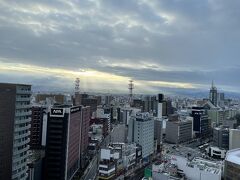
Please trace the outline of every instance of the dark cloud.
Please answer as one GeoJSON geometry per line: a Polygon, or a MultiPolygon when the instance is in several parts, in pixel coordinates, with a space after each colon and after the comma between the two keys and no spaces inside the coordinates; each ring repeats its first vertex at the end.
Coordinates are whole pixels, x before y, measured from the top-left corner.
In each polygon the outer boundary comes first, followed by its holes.
{"type": "MultiPolygon", "coordinates": [[[[45,67],[70,69],[75,71],[79,69],[93,69],[131,78],[138,80],[179,82],[207,85],[213,79],[221,85],[235,89],[240,89],[237,83],[239,75],[240,58],[239,44],[240,38],[239,1],[211,0],[193,1],[177,0],[159,1],[135,0],[131,1],[127,0],[116,1],[112,0],[96,1],[84,0],[66,1],[62,0],[56,1],[34,1],[26,0],[22,1],[0,1],[0,61],[7,63],[17,63],[35,65],[45,67]],[[136,68],[144,62],[144,67],[136,68]]],[[[10,72],[1,76],[0,80],[11,79],[10,72]]],[[[39,83],[32,76],[31,82],[39,83]]]]}

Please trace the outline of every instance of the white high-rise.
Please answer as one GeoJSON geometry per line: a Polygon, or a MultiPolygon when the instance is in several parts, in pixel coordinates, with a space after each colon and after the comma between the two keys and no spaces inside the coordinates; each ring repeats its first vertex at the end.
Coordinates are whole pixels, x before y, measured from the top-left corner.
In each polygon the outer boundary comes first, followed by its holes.
{"type": "Polygon", "coordinates": [[[139,113],[135,116],[131,117],[129,124],[128,137],[128,141],[130,142],[134,142],[142,146],[142,157],[145,158],[149,157],[154,151],[154,120],[152,116],[148,113],[139,113]]]}
{"type": "Polygon", "coordinates": [[[239,141],[240,137],[240,129],[230,129],[229,136],[229,150],[236,149],[236,148],[240,148],[240,139],[239,141]]]}
{"type": "Polygon", "coordinates": [[[27,163],[29,155],[28,151],[29,147],[30,138],[29,137],[30,133],[31,109],[30,102],[31,90],[31,86],[29,85],[14,84],[0,83],[0,124],[1,122],[0,131],[0,139],[0,161],[1,159],[0,168],[0,179],[24,180],[28,178],[28,168],[27,163]]]}
{"type": "Polygon", "coordinates": [[[31,87],[29,86],[22,86],[18,85],[16,88],[16,103],[14,133],[13,147],[12,168],[12,179],[27,179],[27,169],[28,171],[27,162],[28,158],[29,154],[28,154],[30,138],[29,137],[31,124],[30,126],[31,116],[30,103],[31,87]]]}

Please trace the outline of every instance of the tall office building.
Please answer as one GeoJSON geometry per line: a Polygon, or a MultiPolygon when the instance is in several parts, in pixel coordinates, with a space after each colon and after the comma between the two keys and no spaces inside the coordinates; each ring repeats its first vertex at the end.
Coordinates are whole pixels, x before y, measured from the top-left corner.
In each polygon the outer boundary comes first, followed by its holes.
{"type": "Polygon", "coordinates": [[[94,97],[88,97],[88,95],[86,99],[84,95],[82,95],[81,104],[81,105],[85,106],[89,106],[90,108],[90,112],[92,116],[92,113],[97,111],[98,101],[99,100],[94,97]]]}
{"type": "Polygon", "coordinates": [[[177,143],[182,143],[188,141],[192,139],[192,120],[187,118],[183,120],[181,120],[178,118],[177,120],[173,120],[173,121],[170,120],[166,122],[166,141],[172,143],[179,144],[177,143]]]}
{"type": "Polygon", "coordinates": [[[221,148],[228,150],[229,148],[229,127],[227,126],[219,126],[221,127],[217,127],[213,129],[213,145],[218,147],[221,148]]]}
{"type": "Polygon", "coordinates": [[[230,129],[229,134],[229,147],[230,151],[232,149],[240,148],[240,139],[239,141],[240,137],[240,129],[230,129]]]}
{"type": "Polygon", "coordinates": [[[131,118],[129,122],[128,137],[128,142],[134,142],[142,146],[142,157],[144,158],[148,158],[154,151],[154,120],[152,116],[151,117],[149,113],[139,113],[132,117],[131,118]]]}
{"type": "Polygon", "coordinates": [[[29,137],[30,133],[31,112],[30,105],[31,87],[30,85],[16,84],[10,84],[0,83],[0,146],[0,179],[5,180],[11,179],[16,180],[22,180],[27,179],[28,175],[27,173],[28,169],[27,165],[29,145],[30,139],[29,137]]]}
{"type": "Polygon", "coordinates": [[[81,108],[81,128],[80,151],[81,155],[80,160],[81,158],[81,163],[80,167],[83,168],[85,167],[87,159],[87,153],[89,142],[89,136],[88,136],[90,124],[90,107],[88,106],[81,108]]]}
{"type": "Polygon", "coordinates": [[[157,144],[157,150],[160,151],[162,142],[162,127],[163,121],[157,118],[155,119],[154,120],[154,140],[156,140],[157,144]]]}
{"type": "Polygon", "coordinates": [[[158,104],[157,113],[157,117],[161,119],[163,114],[163,103],[164,95],[162,94],[158,94],[158,104]]]}
{"type": "Polygon", "coordinates": [[[223,93],[218,93],[218,105],[221,107],[225,106],[224,105],[225,98],[225,94],[223,93]]]}
{"type": "Polygon", "coordinates": [[[213,82],[212,81],[212,86],[209,93],[209,98],[213,105],[217,106],[218,104],[218,97],[217,88],[215,87],[213,82]]]}
{"type": "Polygon", "coordinates": [[[153,112],[154,116],[155,115],[157,114],[158,104],[157,97],[155,96],[145,96],[143,99],[143,112],[153,112]]]}
{"type": "Polygon", "coordinates": [[[33,106],[32,109],[32,118],[30,132],[31,132],[30,137],[30,149],[41,149],[42,147],[42,142],[43,124],[43,117],[45,113],[46,108],[41,106],[33,106]]]}
{"type": "Polygon", "coordinates": [[[73,107],[69,106],[57,106],[50,109],[48,115],[47,130],[46,153],[45,162],[44,175],[46,180],[68,180],[72,179],[74,175],[78,170],[80,168],[81,162],[82,148],[84,148],[87,141],[82,142],[83,134],[82,126],[88,126],[84,125],[82,117],[88,116],[89,109],[85,111],[82,108],[82,106],[77,106],[73,107]]]}
{"type": "Polygon", "coordinates": [[[210,120],[204,108],[202,107],[192,107],[192,111],[191,115],[193,118],[193,130],[196,136],[196,137],[200,137],[202,138],[210,136],[210,120]]]}

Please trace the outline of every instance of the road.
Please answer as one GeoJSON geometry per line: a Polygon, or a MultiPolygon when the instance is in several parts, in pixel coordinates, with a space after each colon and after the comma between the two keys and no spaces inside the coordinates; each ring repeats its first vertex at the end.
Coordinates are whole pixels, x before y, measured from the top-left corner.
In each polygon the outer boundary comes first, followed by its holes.
{"type": "Polygon", "coordinates": [[[92,160],[85,171],[83,176],[82,176],[81,180],[94,180],[96,178],[98,170],[98,156],[96,155],[92,160]]]}
{"type": "MultiPolygon", "coordinates": [[[[95,180],[98,172],[98,166],[100,154],[100,151],[98,151],[86,169],[83,176],[82,175],[81,180],[95,180]]],[[[106,136],[100,146],[102,147],[106,147],[110,142],[110,135],[109,135],[107,136],[106,136]]]]}

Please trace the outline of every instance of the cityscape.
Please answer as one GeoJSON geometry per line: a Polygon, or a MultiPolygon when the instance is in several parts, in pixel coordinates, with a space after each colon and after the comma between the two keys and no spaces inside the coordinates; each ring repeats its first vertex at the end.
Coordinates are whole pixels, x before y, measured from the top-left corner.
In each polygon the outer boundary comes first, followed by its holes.
{"type": "Polygon", "coordinates": [[[0,175],[1,179],[59,180],[98,179],[154,179],[158,180],[167,179],[181,180],[188,179],[196,180],[209,179],[222,180],[220,179],[240,179],[240,163],[239,159],[240,151],[240,101],[226,98],[224,93],[218,91],[213,81],[209,91],[209,96],[202,99],[174,97],[168,97],[161,93],[154,95],[134,95],[134,81],[130,80],[128,86],[129,94],[123,95],[98,95],[82,93],[80,80],[78,77],[75,81],[75,87],[72,94],[54,94],[32,93],[31,85],[21,84],[0,83],[0,88],[1,144],[1,156],[0,175]]]}
{"type": "Polygon", "coordinates": [[[240,88],[239,84],[240,70],[239,52],[240,32],[239,10],[240,1],[208,0],[195,1],[179,0],[74,0],[10,1],[0,0],[0,180],[240,180],[240,88]]]}

